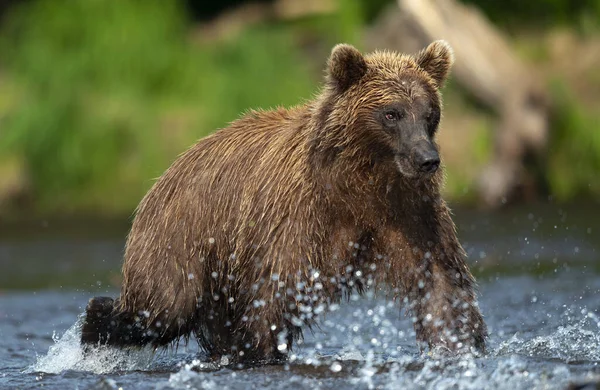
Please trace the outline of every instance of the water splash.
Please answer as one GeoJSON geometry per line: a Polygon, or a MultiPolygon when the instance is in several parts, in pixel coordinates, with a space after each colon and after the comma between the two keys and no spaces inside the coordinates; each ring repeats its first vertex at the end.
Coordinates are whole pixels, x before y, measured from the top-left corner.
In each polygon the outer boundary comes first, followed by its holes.
{"type": "Polygon", "coordinates": [[[95,347],[85,351],[80,343],[82,321],[84,317],[80,317],[61,337],[53,336],[55,344],[50,347],[46,355],[37,357],[37,361],[25,371],[30,373],[39,372],[57,374],[69,370],[92,372],[98,374],[103,374],[118,371],[143,370],[148,369],[154,355],[153,351],[149,349],[121,350],[108,347],[95,347]]]}
{"type": "Polygon", "coordinates": [[[409,389],[418,388],[457,389],[481,389],[485,388],[508,389],[524,388],[533,389],[544,389],[563,388],[568,383],[569,371],[565,366],[556,367],[553,371],[542,373],[528,362],[517,356],[507,358],[493,362],[485,362],[480,359],[434,360],[427,360],[419,371],[412,372],[401,365],[390,371],[383,388],[405,388],[409,389]]]}
{"type": "MultiPolygon", "coordinates": [[[[420,389],[425,388],[448,389],[479,389],[486,388],[509,389],[563,389],[578,379],[585,382],[587,378],[574,376],[566,364],[555,365],[541,370],[538,363],[527,358],[513,355],[507,357],[487,358],[434,359],[421,357],[404,356],[386,363],[372,363],[378,359],[367,353],[360,362],[353,360],[331,360],[327,358],[319,361],[311,360],[311,365],[301,361],[289,365],[257,368],[239,371],[227,369],[223,369],[212,372],[198,371],[201,362],[185,365],[178,372],[171,374],[167,382],[160,383],[156,388],[161,389],[176,389],[205,388],[209,389],[228,388],[232,384],[251,383],[255,385],[261,383],[267,388],[304,388],[349,389],[353,388],[376,389],[420,389]]],[[[587,380],[595,379],[588,376],[587,380]]]]}
{"type": "Polygon", "coordinates": [[[116,372],[120,375],[139,370],[157,372],[164,377],[150,386],[157,389],[216,388],[244,388],[243,384],[252,384],[274,389],[315,388],[349,389],[354,388],[410,389],[431,388],[447,389],[516,388],[547,389],[564,389],[571,383],[593,382],[599,379],[595,368],[600,360],[600,322],[595,312],[573,306],[554,317],[562,319],[562,326],[535,332],[518,334],[507,340],[497,340],[491,344],[489,354],[483,357],[464,356],[459,358],[438,357],[433,354],[421,355],[415,348],[407,347],[414,341],[403,332],[391,315],[377,304],[365,309],[367,314],[353,317],[354,321],[344,325],[345,332],[339,332],[340,320],[324,326],[325,333],[307,337],[307,343],[293,352],[289,364],[238,370],[225,363],[217,364],[198,358],[198,354],[158,356],[155,360],[151,350],[124,351],[108,348],[97,348],[91,353],[85,353],[79,343],[81,318],[58,339],[45,356],[40,356],[28,372],[60,373],[66,371],[90,372],[100,374],[116,372]],[[404,346],[390,351],[390,346],[399,344],[404,346]],[[374,333],[378,342],[373,342],[374,333]]]}
{"type": "MultiPolygon", "coordinates": [[[[584,316],[574,323],[558,327],[555,331],[548,335],[538,336],[530,340],[526,340],[520,337],[518,333],[514,335],[508,340],[500,344],[496,354],[498,355],[517,354],[535,358],[554,359],[561,361],[568,364],[600,361],[600,323],[596,315],[583,309],[581,312],[584,316]]],[[[570,314],[568,310],[565,314],[569,318],[570,314]]]]}
{"type": "Polygon", "coordinates": [[[178,372],[171,374],[167,383],[158,386],[158,388],[173,388],[180,389],[178,388],[187,389],[191,388],[212,389],[222,388],[214,380],[203,377],[200,373],[207,371],[214,371],[220,368],[218,364],[214,363],[208,363],[198,360],[194,360],[190,363],[182,364],[182,368],[178,372]]]}

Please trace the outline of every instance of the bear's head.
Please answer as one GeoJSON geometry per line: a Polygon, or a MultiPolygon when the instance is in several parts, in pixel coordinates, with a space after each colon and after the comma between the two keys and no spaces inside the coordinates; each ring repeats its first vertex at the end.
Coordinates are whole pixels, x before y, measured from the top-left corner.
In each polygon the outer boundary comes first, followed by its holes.
{"type": "Polygon", "coordinates": [[[334,152],[338,154],[358,144],[366,150],[370,159],[392,164],[400,175],[411,180],[431,176],[438,170],[440,159],[435,138],[441,116],[441,99],[439,91],[448,76],[453,60],[452,48],[444,41],[436,41],[415,55],[410,55],[381,51],[364,55],[350,45],[340,44],[334,47],[328,61],[325,90],[322,97],[319,115],[322,119],[323,137],[329,138],[330,144],[336,145],[334,152]]]}

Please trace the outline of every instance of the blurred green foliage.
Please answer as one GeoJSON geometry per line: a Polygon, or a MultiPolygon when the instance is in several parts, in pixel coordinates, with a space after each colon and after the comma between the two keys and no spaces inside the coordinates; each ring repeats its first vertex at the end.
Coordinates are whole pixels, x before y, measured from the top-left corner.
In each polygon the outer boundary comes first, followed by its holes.
{"type": "MultiPolygon", "coordinates": [[[[196,140],[225,125],[249,109],[298,104],[316,93],[325,56],[333,43],[344,41],[359,44],[363,27],[374,19],[392,0],[339,0],[340,11],[337,15],[314,16],[287,22],[272,21],[247,27],[242,33],[220,39],[205,39],[189,18],[193,14],[183,1],[137,0],[31,0],[13,5],[0,23],[0,160],[24,161],[31,186],[33,213],[94,212],[122,214],[131,212],[141,197],[175,157],[196,140]]],[[[557,107],[547,173],[551,188],[561,200],[584,194],[600,194],[595,177],[600,165],[600,139],[592,124],[599,122],[597,114],[587,112],[560,82],[555,88],[557,107]]],[[[600,0],[543,0],[525,1],[464,0],[484,9],[490,18],[500,24],[530,26],[531,21],[544,25],[569,23],[578,27],[597,26],[600,14],[600,0]]],[[[472,183],[460,167],[450,167],[448,191],[453,198],[470,199],[472,183]]],[[[480,132],[468,148],[475,162],[483,165],[491,152],[490,127],[482,122],[480,132]]]]}
{"type": "MultiPolygon", "coordinates": [[[[501,1],[495,0],[458,0],[467,4],[472,5],[482,10],[494,23],[505,26],[534,27],[552,26],[558,24],[565,24],[578,25],[584,28],[595,23],[596,27],[600,22],[600,0],[505,0],[501,1]]],[[[360,0],[362,13],[367,21],[373,20],[387,6],[393,3],[397,0],[360,0]]]]}
{"type": "Polygon", "coordinates": [[[600,113],[596,111],[587,111],[583,109],[583,105],[575,98],[562,82],[556,80],[551,84],[553,96],[556,103],[556,111],[552,123],[550,143],[548,153],[547,177],[551,188],[551,192],[558,200],[563,201],[583,196],[598,196],[600,192],[600,182],[597,177],[600,170],[600,113]]]}
{"type": "Polygon", "coordinates": [[[38,0],[16,7],[4,20],[0,36],[1,66],[10,86],[0,93],[0,101],[12,99],[1,111],[0,153],[23,154],[34,187],[35,203],[41,211],[90,210],[100,207],[106,212],[129,212],[151,184],[150,178],[157,177],[170,163],[175,156],[195,141],[251,108],[296,104],[314,92],[317,81],[294,44],[292,31],[277,25],[252,28],[237,39],[212,43],[193,42],[181,3],[157,0],[120,0],[117,7],[115,1],[103,0],[70,1],[38,0]]]}
{"type": "Polygon", "coordinates": [[[596,27],[600,21],[600,0],[594,0],[505,0],[501,1],[493,0],[464,0],[462,1],[476,6],[483,10],[492,21],[498,24],[506,26],[523,26],[531,28],[552,26],[558,24],[568,24],[577,26],[586,29],[595,23],[596,27]]]}

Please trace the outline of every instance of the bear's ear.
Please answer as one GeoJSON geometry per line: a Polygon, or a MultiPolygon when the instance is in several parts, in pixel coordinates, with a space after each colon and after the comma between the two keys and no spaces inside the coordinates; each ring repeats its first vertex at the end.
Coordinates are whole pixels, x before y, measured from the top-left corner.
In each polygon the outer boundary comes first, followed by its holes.
{"type": "Polygon", "coordinates": [[[417,64],[431,76],[436,83],[438,87],[442,87],[448,76],[451,67],[454,61],[454,54],[450,45],[445,40],[438,40],[433,42],[427,47],[418,53],[415,58],[417,64]]]}
{"type": "Polygon", "coordinates": [[[367,71],[367,64],[364,57],[357,49],[350,45],[346,44],[338,44],[333,48],[328,61],[327,72],[327,79],[328,83],[336,88],[339,92],[343,92],[362,78],[367,71]]]}

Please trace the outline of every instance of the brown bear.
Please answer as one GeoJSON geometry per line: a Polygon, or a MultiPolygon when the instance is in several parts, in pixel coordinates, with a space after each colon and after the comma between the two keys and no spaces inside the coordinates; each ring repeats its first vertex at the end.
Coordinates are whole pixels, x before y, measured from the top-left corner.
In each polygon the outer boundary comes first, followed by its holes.
{"type": "Polygon", "coordinates": [[[437,40],[414,56],[383,51],[364,55],[348,44],[335,45],[327,64],[325,86],[315,99],[295,108],[254,111],[202,140],[178,158],[150,190],[140,204],[127,241],[123,269],[123,283],[120,299],[95,298],[90,301],[82,330],[82,343],[123,346],[164,346],[192,334],[212,359],[228,358],[230,362],[262,362],[284,359],[293,342],[302,336],[301,326],[313,324],[317,315],[331,303],[339,301],[345,292],[387,288],[412,313],[418,342],[431,348],[459,352],[483,350],[487,331],[476,302],[474,284],[448,208],[439,193],[443,178],[435,136],[439,125],[442,105],[439,89],[444,84],[454,58],[448,43],[437,40]]]}

